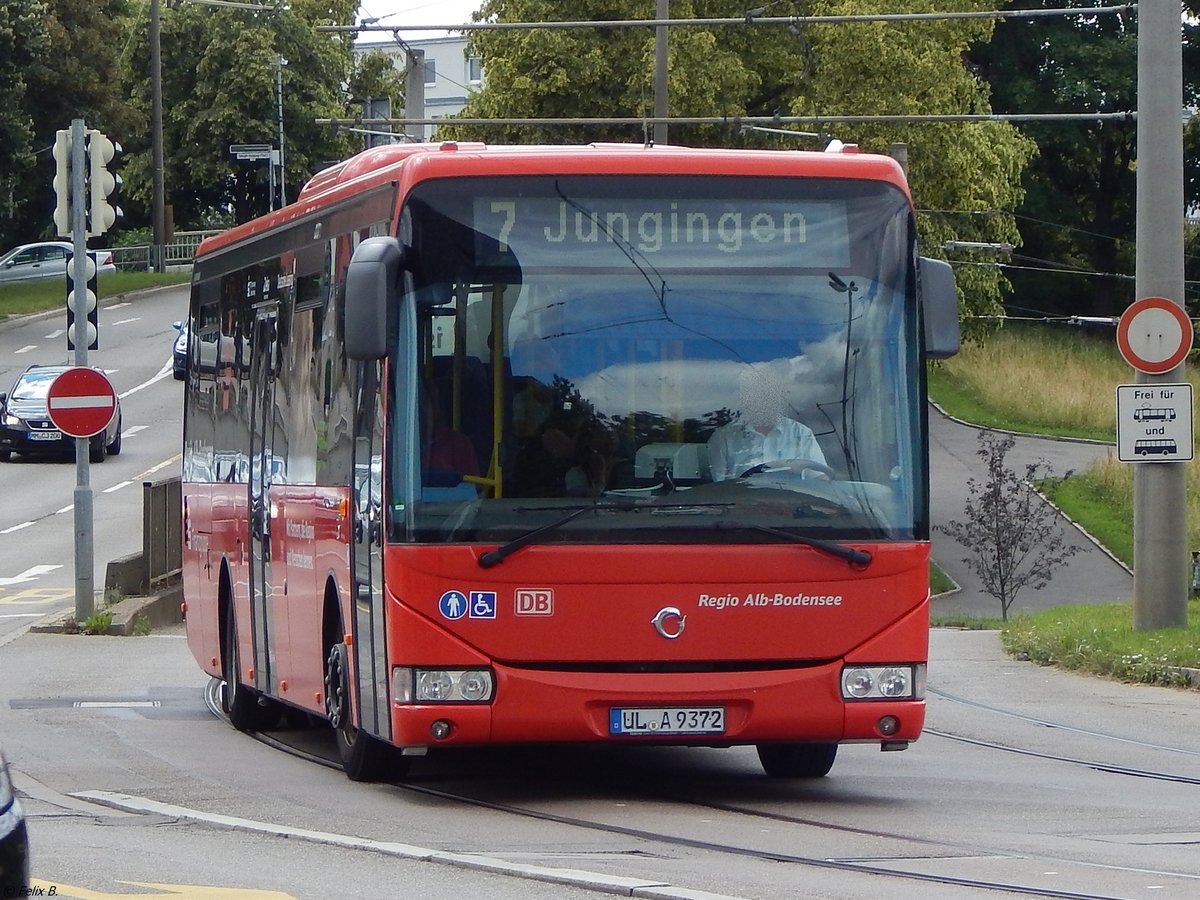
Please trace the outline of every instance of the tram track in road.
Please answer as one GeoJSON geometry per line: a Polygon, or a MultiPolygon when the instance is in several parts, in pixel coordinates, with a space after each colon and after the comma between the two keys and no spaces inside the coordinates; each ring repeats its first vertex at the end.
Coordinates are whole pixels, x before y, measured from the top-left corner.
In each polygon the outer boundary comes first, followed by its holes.
{"type": "MultiPolygon", "coordinates": [[[[972,737],[926,726],[924,735],[974,746],[1087,768],[1104,773],[1184,784],[1200,785],[1200,777],[1120,765],[1058,753],[1040,751],[1003,742],[972,737]]],[[[1175,746],[1123,736],[1052,721],[958,696],[930,687],[927,693],[947,701],[1000,717],[1017,720],[1036,727],[1062,733],[1068,733],[1093,741],[1115,743],[1141,750],[1160,752],[1200,758],[1200,750],[1175,746]]]]}
{"type": "MultiPolygon", "coordinates": [[[[409,782],[389,782],[390,787],[397,791],[524,818],[687,849],[830,871],[837,871],[982,891],[1076,900],[1119,900],[1119,895],[1067,890],[1048,885],[1025,884],[982,878],[971,878],[890,866],[871,859],[844,859],[804,855],[714,841],[586,818],[559,814],[409,782]]],[[[739,804],[697,800],[682,793],[658,790],[644,799],[672,802],[721,813],[767,820],[776,823],[903,842],[929,848],[931,860],[984,857],[1005,858],[1014,856],[1011,850],[983,848],[977,845],[929,839],[908,834],[836,824],[817,819],[767,811],[739,804]]],[[[340,772],[342,768],[331,739],[325,752],[303,747],[286,732],[247,732],[254,740],[295,757],[340,772]]],[[[212,679],[205,692],[206,704],[213,715],[227,722],[219,703],[220,680],[212,679]]],[[[1050,864],[1082,865],[1102,869],[1123,869],[1052,856],[1020,854],[1026,858],[1050,864]]],[[[1184,878],[1200,882],[1200,877],[1187,873],[1138,870],[1147,877],[1184,878]]],[[[917,861],[911,856],[898,857],[908,862],[917,861]]],[[[1048,753],[1035,755],[1053,759],[1048,753]]],[[[1098,771],[1109,770],[1094,764],[1098,771]]]]}

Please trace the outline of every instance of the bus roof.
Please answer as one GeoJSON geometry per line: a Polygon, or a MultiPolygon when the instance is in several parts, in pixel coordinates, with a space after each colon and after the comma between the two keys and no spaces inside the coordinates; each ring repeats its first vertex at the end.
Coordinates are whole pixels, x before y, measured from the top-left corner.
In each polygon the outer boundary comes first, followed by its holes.
{"type": "Polygon", "coordinates": [[[313,176],[292,205],[205,240],[196,251],[199,257],[274,226],[293,221],[328,204],[376,185],[402,181],[408,184],[435,178],[478,176],[562,175],[675,175],[843,178],[888,182],[910,196],[902,168],[892,157],[857,152],[852,146],[837,152],[782,150],[753,150],[610,143],[579,145],[495,145],[450,141],[439,143],[385,145],[368,149],[313,176]]]}

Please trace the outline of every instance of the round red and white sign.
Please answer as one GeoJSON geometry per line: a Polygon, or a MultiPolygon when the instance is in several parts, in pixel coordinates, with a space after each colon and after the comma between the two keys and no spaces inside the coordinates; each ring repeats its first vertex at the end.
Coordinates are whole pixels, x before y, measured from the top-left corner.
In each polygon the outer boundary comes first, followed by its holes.
{"type": "Polygon", "coordinates": [[[1148,297],[1137,300],[1127,308],[1118,321],[1117,332],[1118,347],[1124,359],[1134,368],[1146,374],[1164,374],[1174,369],[1184,361],[1193,344],[1194,330],[1188,315],[1181,305],[1162,297],[1148,297]]]}
{"type": "Polygon", "coordinates": [[[115,416],[117,399],[114,389],[104,373],[92,368],[74,367],[66,370],[57,376],[50,386],[47,396],[48,413],[51,420],[58,429],[70,436],[80,438],[90,437],[103,431],[115,416]]]}

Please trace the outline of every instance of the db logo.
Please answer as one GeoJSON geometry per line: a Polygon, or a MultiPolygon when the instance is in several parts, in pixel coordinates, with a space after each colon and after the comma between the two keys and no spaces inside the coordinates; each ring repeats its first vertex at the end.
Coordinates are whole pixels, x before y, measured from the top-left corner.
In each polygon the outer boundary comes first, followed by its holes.
{"type": "Polygon", "coordinates": [[[515,593],[515,611],[516,615],[537,616],[548,616],[553,615],[553,591],[549,589],[518,589],[515,593]]]}

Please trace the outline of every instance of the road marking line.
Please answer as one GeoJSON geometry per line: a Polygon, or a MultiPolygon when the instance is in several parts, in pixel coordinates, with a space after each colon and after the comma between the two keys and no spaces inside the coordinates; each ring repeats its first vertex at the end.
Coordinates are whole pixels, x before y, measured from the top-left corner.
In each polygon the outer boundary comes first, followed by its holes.
{"type": "Polygon", "coordinates": [[[27,345],[23,347],[14,351],[14,354],[21,354],[37,349],[37,345],[27,345]]]}
{"type": "Polygon", "coordinates": [[[36,523],[32,521],[28,521],[23,523],[0,530],[0,534],[9,534],[31,526],[36,523]]]}
{"type": "Polygon", "coordinates": [[[118,483],[102,491],[103,494],[111,493],[128,486],[133,483],[127,480],[118,483]]]}
{"type": "MultiPolygon", "coordinates": [[[[514,876],[547,883],[581,887],[629,896],[652,890],[663,896],[671,896],[665,892],[680,890],[667,882],[611,875],[597,872],[514,863],[504,859],[467,853],[454,853],[400,843],[375,840],[334,833],[295,828],[266,822],[210,813],[130,795],[105,791],[85,791],[70,794],[76,798],[131,812],[154,813],[197,823],[221,826],[234,830],[298,839],[320,844],[375,852],[399,858],[449,865],[465,869],[514,876]]],[[[702,894],[709,900],[718,900],[719,894],[702,894]]]]}
{"type": "Polygon", "coordinates": [[[126,437],[134,435],[143,430],[147,429],[150,426],[144,425],[136,425],[124,430],[122,434],[126,437]]]}

